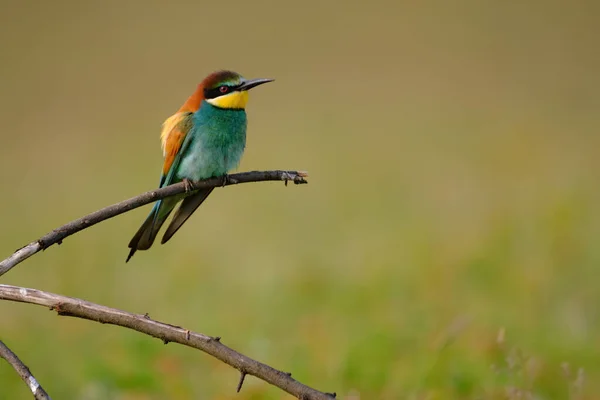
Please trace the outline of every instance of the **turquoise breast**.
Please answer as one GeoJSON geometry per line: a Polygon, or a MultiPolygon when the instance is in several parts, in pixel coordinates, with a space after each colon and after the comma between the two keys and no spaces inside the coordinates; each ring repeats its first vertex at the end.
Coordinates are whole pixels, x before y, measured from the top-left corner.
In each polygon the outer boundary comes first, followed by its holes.
{"type": "Polygon", "coordinates": [[[187,135],[191,135],[190,142],[184,153],[176,175],[179,180],[186,178],[192,180],[198,180],[216,176],[221,176],[236,168],[239,164],[245,147],[247,120],[245,110],[221,109],[203,101],[201,107],[193,116],[193,126],[187,135]]]}

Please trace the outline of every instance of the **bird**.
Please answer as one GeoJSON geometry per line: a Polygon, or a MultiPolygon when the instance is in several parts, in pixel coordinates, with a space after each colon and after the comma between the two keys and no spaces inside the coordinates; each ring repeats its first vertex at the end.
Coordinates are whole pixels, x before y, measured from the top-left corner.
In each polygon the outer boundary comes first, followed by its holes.
{"type": "Polygon", "coordinates": [[[227,177],[227,173],[238,166],[243,154],[246,142],[247,118],[245,108],[248,101],[248,90],[271,81],[275,79],[246,79],[236,72],[225,70],[221,70],[212,73],[202,80],[195,91],[175,113],[164,121],[160,136],[164,159],[159,188],[183,181],[187,189],[185,193],[160,200],[155,203],[148,216],[129,243],[130,251],[125,262],[128,262],[137,250],[146,250],[151,247],[160,229],[178,203],[181,202],[162,238],[161,244],[166,243],[179,229],[210,194],[214,188],[203,189],[193,192],[189,191],[192,181],[222,176],[227,177]]]}

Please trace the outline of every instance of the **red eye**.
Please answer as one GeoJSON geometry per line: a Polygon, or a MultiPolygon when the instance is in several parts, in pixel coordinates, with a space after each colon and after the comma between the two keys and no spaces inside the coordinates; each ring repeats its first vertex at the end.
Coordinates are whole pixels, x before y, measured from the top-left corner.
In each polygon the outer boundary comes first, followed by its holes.
{"type": "Polygon", "coordinates": [[[220,92],[223,93],[227,93],[229,89],[227,86],[221,86],[219,89],[220,92]]]}

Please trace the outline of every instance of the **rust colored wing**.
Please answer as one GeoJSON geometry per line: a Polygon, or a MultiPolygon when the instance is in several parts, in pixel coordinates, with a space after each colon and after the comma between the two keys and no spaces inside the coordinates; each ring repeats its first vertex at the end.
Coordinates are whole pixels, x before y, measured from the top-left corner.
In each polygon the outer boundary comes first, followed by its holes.
{"type": "Polygon", "coordinates": [[[162,186],[173,165],[174,162],[182,148],[182,145],[192,125],[192,112],[179,112],[166,119],[161,132],[161,138],[164,160],[160,185],[162,186]]]}

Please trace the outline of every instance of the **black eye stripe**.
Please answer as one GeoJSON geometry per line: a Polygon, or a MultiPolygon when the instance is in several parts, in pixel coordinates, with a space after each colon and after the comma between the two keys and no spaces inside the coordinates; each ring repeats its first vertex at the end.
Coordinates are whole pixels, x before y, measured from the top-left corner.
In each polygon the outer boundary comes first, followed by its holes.
{"type": "Polygon", "coordinates": [[[239,85],[234,86],[226,85],[220,85],[216,87],[211,89],[204,89],[204,95],[205,99],[212,99],[220,96],[226,94],[230,93],[236,90],[239,85]],[[223,87],[224,86],[228,88],[229,89],[225,92],[221,92],[221,87],[223,87]]]}

